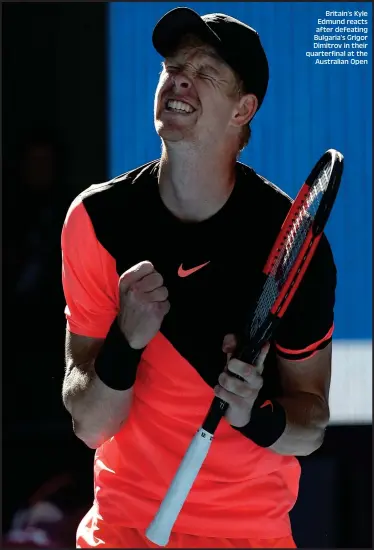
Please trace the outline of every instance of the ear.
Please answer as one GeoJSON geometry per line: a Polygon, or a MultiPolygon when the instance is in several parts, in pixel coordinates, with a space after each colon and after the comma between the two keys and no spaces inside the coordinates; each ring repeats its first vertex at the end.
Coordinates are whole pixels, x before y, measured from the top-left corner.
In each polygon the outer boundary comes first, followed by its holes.
{"type": "Polygon", "coordinates": [[[256,96],[252,94],[246,94],[241,97],[235,109],[231,122],[232,126],[240,127],[246,125],[253,117],[257,110],[258,106],[258,100],[256,96]]]}

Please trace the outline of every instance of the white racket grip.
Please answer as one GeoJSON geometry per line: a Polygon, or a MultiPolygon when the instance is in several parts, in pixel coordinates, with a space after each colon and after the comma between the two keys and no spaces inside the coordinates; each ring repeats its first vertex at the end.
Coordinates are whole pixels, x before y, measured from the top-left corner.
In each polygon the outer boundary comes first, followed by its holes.
{"type": "Polygon", "coordinates": [[[146,537],[152,542],[160,546],[164,546],[168,543],[171,531],[183,505],[198,474],[209,450],[213,437],[210,433],[200,428],[194,437],[179,467],[155,517],[149,526],[146,532],[146,537]]]}

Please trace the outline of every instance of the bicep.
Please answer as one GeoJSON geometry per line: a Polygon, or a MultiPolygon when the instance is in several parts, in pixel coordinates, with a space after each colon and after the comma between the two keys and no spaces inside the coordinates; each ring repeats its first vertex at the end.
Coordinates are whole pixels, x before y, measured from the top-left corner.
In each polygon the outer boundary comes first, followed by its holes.
{"type": "Polygon", "coordinates": [[[308,393],[316,395],[327,401],[329,392],[331,373],[332,337],[334,325],[334,314],[336,279],[336,270],[330,246],[325,236],[323,236],[312,260],[290,306],[280,324],[279,329],[275,335],[275,347],[277,355],[277,363],[283,394],[308,393]]]}
{"type": "Polygon", "coordinates": [[[323,349],[318,351],[308,358],[300,361],[287,359],[277,355],[277,364],[282,390],[283,396],[305,393],[316,395],[325,401],[328,401],[331,376],[332,345],[331,342],[323,349]]]}

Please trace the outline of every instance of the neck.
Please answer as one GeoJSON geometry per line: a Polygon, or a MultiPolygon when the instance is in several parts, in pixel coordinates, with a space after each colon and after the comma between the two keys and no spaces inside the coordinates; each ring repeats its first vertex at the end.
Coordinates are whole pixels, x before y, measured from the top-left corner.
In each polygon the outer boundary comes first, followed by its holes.
{"type": "Polygon", "coordinates": [[[236,158],[230,154],[198,150],[189,144],[182,143],[167,145],[163,143],[159,177],[159,185],[160,195],[166,207],[177,217],[185,221],[196,222],[205,220],[212,216],[221,209],[228,199],[235,184],[235,170],[236,158]]]}

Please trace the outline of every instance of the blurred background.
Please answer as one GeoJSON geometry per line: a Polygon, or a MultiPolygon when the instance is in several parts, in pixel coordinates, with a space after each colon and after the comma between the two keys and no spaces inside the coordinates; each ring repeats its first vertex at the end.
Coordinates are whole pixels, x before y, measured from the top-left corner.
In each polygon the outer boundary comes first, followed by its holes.
{"type": "MultiPolygon", "coordinates": [[[[76,525],[93,501],[92,472],[93,452],[73,436],[70,418],[62,405],[61,390],[64,367],[64,299],[61,286],[60,230],[68,207],[76,195],[91,184],[101,182],[158,157],[161,146],[153,127],[153,95],[162,62],[150,44],[153,26],[164,13],[180,3],[7,3],[2,5],[3,89],[3,410],[2,546],[74,547],[76,525]]],[[[227,13],[252,25],[259,33],[269,58],[271,77],[267,99],[253,123],[252,139],[241,160],[293,196],[319,156],[331,146],[345,154],[345,169],[341,191],[326,232],[332,245],[339,276],[337,295],[331,400],[332,420],[322,449],[301,461],[303,469],[299,499],[291,515],[297,546],[307,548],[372,548],[372,326],[371,322],[372,254],[371,230],[372,146],[372,59],[367,66],[316,66],[304,53],[312,50],[316,23],[332,5],[321,3],[183,3],[202,14],[215,11],[227,13]]],[[[371,4],[342,2],[337,10],[366,10],[371,25],[371,4]]],[[[371,30],[369,26],[368,52],[371,57],[371,30]]]]}

